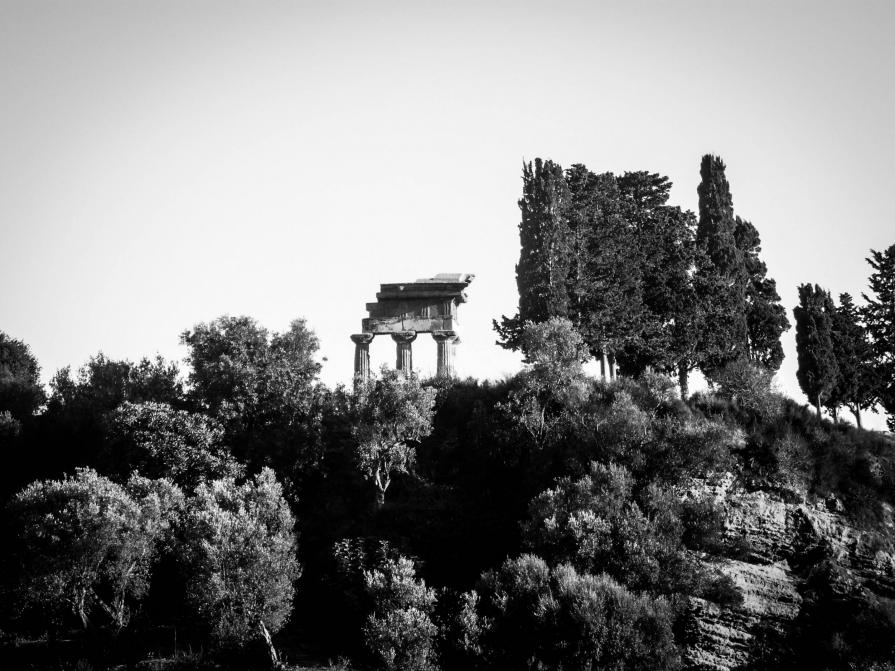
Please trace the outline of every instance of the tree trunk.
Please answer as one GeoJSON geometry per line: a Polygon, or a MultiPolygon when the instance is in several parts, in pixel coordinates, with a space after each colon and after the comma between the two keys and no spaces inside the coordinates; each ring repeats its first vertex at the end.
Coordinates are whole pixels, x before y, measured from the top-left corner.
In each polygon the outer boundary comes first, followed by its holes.
{"type": "Polygon", "coordinates": [[[78,617],[81,618],[81,625],[85,630],[90,628],[90,619],[87,615],[87,609],[86,605],[87,601],[87,589],[80,589],[75,597],[75,611],[78,617]]]}
{"type": "Polygon", "coordinates": [[[385,489],[377,488],[376,493],[376,504],[377,508],[382,508],[385,503],[385,489]]]}
{"type": "Polygon", "coordinates": [[[688,376],[688,371],[687,366],[684,362],[680,362],[678,369],[678,377],[681,399],[685,401],[689,398],[688,376]]]}
{"type": "Polygon", "coordinates": [[[822,418],[821,413],[821,399],[819,394],[816,399],[814,404],[815,406],[817,419],[819,420],[822,418]]]}
{"type": "Polygon", "coordinates": [[[854,416],[856,421],[856,424],[859,429],[862,428],[862,425],[860,407],[855,406],[850,409],[854,416]]]}
{"type": "Polygon", "coordinates": [[[272,641],[272,636],[264,624],[263,620],[259,620],[259,628],[262,636],[268,648],[272,668],[279,668],[279,662],[278,655],[272,641]]]}

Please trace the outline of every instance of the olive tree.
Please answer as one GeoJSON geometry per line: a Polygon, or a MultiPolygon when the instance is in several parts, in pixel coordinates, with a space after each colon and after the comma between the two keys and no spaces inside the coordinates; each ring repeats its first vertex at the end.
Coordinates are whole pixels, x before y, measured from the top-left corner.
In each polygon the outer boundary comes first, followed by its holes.
{"type": "Polygon", "coordinates": [[[380,376],[358,384],[352,398],[353,422],[352,433],[356,443],[356,455],[358,464],[365,477],[375,484],[377,495],[377,504],[382,507],[393,473],[408,472],[413,465],[416,453],[414,444],[431,432],[433,411],[436,394],[436,389],[423,387],[415,376],[405,377],[401,372],[384,368],[380,376]]]}
{"type": "Polygon", "coordinates": [[[239,485],[232,477],[200,484],[189,504],[184,533],[191,572],[190,599],[201,617],[209,624],[218,644],[241,646],[260,636],[267,645],[273,664],[278,658],[271,636],[281,629],[291,614],[295,580],[300,576],[293,517],[272,470],[265,468],[253,479],[239,485]]]}
{"type": "Polygon", "coordinates": [[[15,496],[11,504],[12,517],[18,527],[19,541],[17,551],[23,578],[19,586],[20,604],[57,614],[66,609],[77,617],[86,629],[97,609],[106,614],[117,631],[128,625],[133,604],[139,601],[148,590],[150,571],[159,543],[170,528],[182,500],[181,492],[167,480],[150,480],[134,475],[124,487],[88,469],[78,469],[74,475],[61,480],[34,482],[15,496]]]}
{"type": "Polygon", "coordinates": [[[180,486],[191,489],[204,480],[239,475],[240,467],[223,444],[223,427],[215,420],[202,414],[173,409],[169,404],[151,402],[136,404],[125,402],[111,413],[109,425],[112,469],[118,472],[134,470],[151,477],[168,477],[180,486]]]}

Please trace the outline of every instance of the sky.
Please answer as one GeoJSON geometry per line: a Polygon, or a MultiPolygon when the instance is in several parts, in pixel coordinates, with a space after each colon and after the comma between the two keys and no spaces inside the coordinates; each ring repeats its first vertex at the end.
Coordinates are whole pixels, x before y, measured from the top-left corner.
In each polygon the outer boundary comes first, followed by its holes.
{"type": "MultiPolygon", "coordinates": [[[[866,292],[868,251],[895,244],[891,207],[895,148],[895,2],[655,2],[272,2],[0,0],[0,330],[31,345],[46,381],[63,365],[79,366],[100,350],[110,357],[135,359],[156,354],[183,361],[180,332],[224,314],[252,316],[271,331],[283,331],[296,316],[305,318],[321,339],[322,379],[330,384],[351,380],[352,341],[380,283],[409,281],[441,272],[475,273],[460,315],[457,373],[495,379],[519,370],[519,357],[496,346],[490,320],[515,313],[522,162],[541,157],[602,171],[650,170],[673,180],[672,203],[696,210],[700,157],[711,152],[725,159],[736,213],[753,222],[762,236],[764,258],[790,316],[800,282],[817,282],[836,294],[866,292]]],[[[784,392],[804,401],[797,384],[793,330],[783,337],[787,357],[777,378],[784,392]]],[[[414,364],[423,374],[435,371],[435,343],[423,333],[414,344],[414,364]]],[[[371,346],[373,365],[394,364],[394,343],[379,337],[371,346]]]]}

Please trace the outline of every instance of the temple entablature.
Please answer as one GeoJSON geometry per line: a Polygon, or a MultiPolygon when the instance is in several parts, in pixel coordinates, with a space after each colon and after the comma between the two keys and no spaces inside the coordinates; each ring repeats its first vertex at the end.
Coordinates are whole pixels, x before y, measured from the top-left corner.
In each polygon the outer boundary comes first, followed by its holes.
{"type": "Polygon", "coordinates": [[[408,374],[412,371],[412,355],[411,344],[418,333],[432,333],[438,345],[438,376],[453,377],[454,348],[459,341],[456,331],[458,324],[458,306],[467,300],[465,290],[475,277],[471,274],[441,274],[407,283],[381,284],[374,303],[366,303],[368,317],[362,320],[362,333],[353,335],[352,340],[356,343],[355,362],[355,376],[366,380],[369,375],[369,344],[374,336],[390,334],[397,345],[396,367],[408,374]]]}

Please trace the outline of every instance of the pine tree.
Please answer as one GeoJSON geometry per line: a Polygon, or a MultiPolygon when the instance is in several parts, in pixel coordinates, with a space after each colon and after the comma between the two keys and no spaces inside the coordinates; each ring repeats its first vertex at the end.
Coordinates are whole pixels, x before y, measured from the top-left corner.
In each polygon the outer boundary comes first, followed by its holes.
{"type": "Polygon", "coordinates": [[[804,284],[799,286],[799,306],[794,309],[798,363],[797,377],[800,387],[814,405],[819,419],[822,407],[836,386],[839,373],[832,338],[832,325],[835,308],[830,294],[816,285],[804,284]]]}
{"type": "Polygon", "coordinates": [[[741,257],[746,278],[745,293],[748,342],[748,356],[750,360],[772,370],[778,370],[784,358],[783,350],[780,340],[781,334],[790,328],[785,309],[781,304],[775,281],[767,276],[767,265],[760,259],[761,243],[757,229],[749,222],[736,217],[735,238],[741,257]]]}
{"type": "Polygon", "coordinates": [[[725,165],[719,157],[705,154],[701,164],[701,182],[698,188],[699,204],[699,218],[696,235],[698,244],[703,251],[709,263],[704,263],[699,272],[712,274],[716,277],[699,277],[704,293],[700,296],[708,329],[704,331],[701,347],[701,367],[709,374],[723,367],[726,363],[748,355],[748,328],[745,307],[746,281],[742,253],[736,242],[736,223],[734,218],[732,198],[725,174],[725,165]]]}
{"type": "Polygon", "coordinates": [[[882,252],[871,250],[871,257],[867,259],[874,271],[869,278],[870,291],[874,294],[872,298],[864,294],[866,305],[862,312],[867,329],[873,344],[876,366],[880,379],[878,394],[880,403],[889,415],[887,422],[890,430],[895,431],[895,243],[882,252]]]}
{"type": "Polygon", "coordinates": [[[849,294],[845,293],[840,295],[840,302],[832,317],[832,342],[839,372],[838,381],[827,402],[827,407],[834,410],[843,404],[853,413],[858,427],[861,427],[861,412],[872,407],[876,401],[876,393],[879,379],[877,375],[873,358],[873,347],[861,322],[860,313],[849,294]]]}
{"type": "Polygon", "coordinates": [[[570,195],[561,166],[549,160],[537,159],[523,166],[523,195],[519,202],[522,217],[519,226],[521,248],[519,261],[516,267],[517,286],[519,293],[519,309],[514,317],[502,317],[501,324],[494,320],[494,327],[500,337],[499,344],[508,349],[519,349],[519,335],[526,321],[541,322],[555,316],[564,317],[568,315],[569,303],[567,284],[572,255],[568,217],[570,195]]]}

